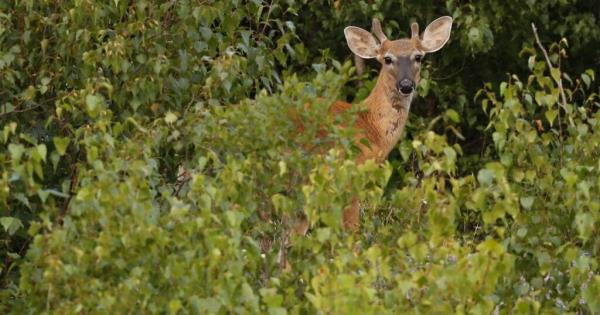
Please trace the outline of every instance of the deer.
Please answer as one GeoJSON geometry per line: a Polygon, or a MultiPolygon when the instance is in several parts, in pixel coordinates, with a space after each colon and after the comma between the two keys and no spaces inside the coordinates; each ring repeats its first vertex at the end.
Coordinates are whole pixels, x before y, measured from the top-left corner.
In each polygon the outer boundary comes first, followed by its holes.
{"type": "MultiPolygon", "coordinates": [[[[360,151],[355,162],[361,164],[370,159],[380,164],[385,161],[402,136],[416,89],[420,81],[421,64],[426,53],[432,53],[438,51],[446,44],[450,37],[453,19],[448,16],[443,16],[431,22],[420,37],[418,23],[411,23],[411,38],[406,38],[395,40],[389,40],[383,32],[380,21],[374,17],[372,21],[372,33],[355,26],[349,26],[344,29],[344,33],[347,44],[354,56],[364,59],[376,59],[381,65],[377,81],[373,89],[363,102],[366,110],[356,113],[354,126],[358,131],[354,141],[360,151]]],[[[352,205],[346,208],[343,213],[343,226],[349,230],[357,230],[359,226],[359,220],[360,208],[358,199],[354,198],[352,205]]],[[[352,109],[352,104],[338,100],[331,105],[330,113],[335,115],[352,109]]],[[[304,129],[301,122],[297,120],[300,130],[304,129]]]]}
{"type": "MultiPolygon", "coordinates": [[[[349,26],[344,29],[344,33],[347,44],[353,54],[363,59],[376,59],[381,65],[376,84],[365,100],[363,106],[367,110],[357,112],[354,126],[357,131],[354,141],[360,152],[356,158],[356,164],[361,164],[371,159],[380,164],[385,161],[402,136],[408,117],[410,107],[420,80],[421,65],[425,54],[438,51],[446,44],[450,36],[453,19],[448,16],[443,16],[431,22],[420,36],[418,23],[411,23],[411,37],[395,40],[389,40],[383,32],[380,21],[376,18],[372,20],[372,33],[355,26],[349,26]]],[[[342,223],[345,229],[351,231],[358,231],[360,223],[360,206],[358,198],[354,197],[351,204],[343,210],[342,223]]],[[[352,104],[337,100],[330,106],[330,113],[334,115],[352,109],[352,104]]],[[[305,235],[308,229],[308,224],[304,218],[292,226],[296,234],[305,235]]],[[[285,267],[288,263],[283,249],[280,253],[281,264],[285,267]]]]}
{"type": "MultiPolygon", "coordinates": [[[[447,43],[450,37],[453,19],[448,16],[443,16],[431,22],[420,37],[418,23],[411,23],[411,38],[406,38],[395,40],[389,40],[384,33],[378,19],[372,19],[372,33],[355,26],[349,26],[344,29],[344,33],[347,44],[354,55],[364,59],[376,59],[381,65],[377,81],[371,92],[364,101],[366,111],[357,113],[355,127],[359,131],[355,140],[360,152],[356,160],[356,164],[361,164],[372,158],[376,163],[383,163],[401,138],[407,121],[411,103],[420,80],[421,65],[425,54],[438,51],[447,43]]],[[[354,198],[352,205],[343,210],[343,225],[346,229],[356,231],[359,226],[360,207],[358,199],[354,198]]],[[[337,112],[349,109],[353,105],[337,100],[332,106],[332,111],[337,112]]]]}

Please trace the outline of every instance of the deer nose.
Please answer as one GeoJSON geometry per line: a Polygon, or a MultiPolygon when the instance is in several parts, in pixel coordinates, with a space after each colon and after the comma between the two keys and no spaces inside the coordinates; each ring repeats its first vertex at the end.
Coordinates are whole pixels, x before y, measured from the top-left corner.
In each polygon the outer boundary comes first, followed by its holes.
{"type": "Polygon", "coordinates": [[[413,81],[409,79],[401,79],[397,84],[397,88],[404,94],[409,94],[413,92],[415,85],[413,81]]]}

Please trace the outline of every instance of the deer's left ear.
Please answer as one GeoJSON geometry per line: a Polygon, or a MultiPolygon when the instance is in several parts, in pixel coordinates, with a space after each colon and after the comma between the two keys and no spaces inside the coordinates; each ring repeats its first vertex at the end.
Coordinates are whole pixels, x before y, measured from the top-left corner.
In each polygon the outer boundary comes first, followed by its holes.
{"type": "Polygon", "coordinates": [[[437,51],[443,47],[449,39],[451,31],[452,23],[452,18],[448,16],[444,16],[435,20],[428,25],[423,34],[422,40],[420,41],[421,47],[424,51],[429,53],[437,51]]]}

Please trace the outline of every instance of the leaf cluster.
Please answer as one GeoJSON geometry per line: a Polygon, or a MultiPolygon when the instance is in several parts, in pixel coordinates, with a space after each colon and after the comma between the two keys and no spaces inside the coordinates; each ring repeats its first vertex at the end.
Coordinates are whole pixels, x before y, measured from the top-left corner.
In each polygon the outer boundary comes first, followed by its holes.
{"type": "Polygon", "coordinates": [[[268,313],[272,314],[303,313],[474,313],[479,314],[600,313],[599,239],[600,209],[600,113],[596,70],[598,63],[598,4],[587,1],[565,0],[523,1],[242,1],[54,1],[17,0],[0,3],[0,308],[8,313],[268,313]],[[406,37],[412,20],[424,24],[441,15],[452,15],[455,22],[451,43],[442,52],[426,57],[419,91],[405,136],[385,164],[352,162],[357,153],[353,138],[353,118],[377,77],[374,70],[357,77],[341,32],[346,25],[368,26],[372,17],[380,18],[389,37],[406,37]],[[361,232],[352,234],[341,227],[342,212],[355,195],[361,199],[361,232]],[[356,108],[335,117],[328,114],[330,104],[339,98],[355,102],[356,108]],[[548,47],[548,60],[535,42],[529,26],[534,21],[543,41],[563,39],[548,47]],[[302,237],[293,232],[299,221],[308,223],[308,234],[302,237]]]}

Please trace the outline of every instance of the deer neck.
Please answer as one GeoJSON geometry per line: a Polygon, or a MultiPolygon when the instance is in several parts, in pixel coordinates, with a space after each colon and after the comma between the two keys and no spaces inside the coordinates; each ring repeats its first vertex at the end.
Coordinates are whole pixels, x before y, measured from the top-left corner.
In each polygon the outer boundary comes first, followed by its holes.
{"type": "Polygon", "coordinates": [[[410,105],[412,101],[413,95],[407,96],[402,96],[396,87],[395,80],[386,76],[386,74],[382,72],[379,76],[375,86],[365,101],[368,105],[369,112],[370,111],[376,112],[382,110],[393,110],[399,113],[404,112],[408,113],[410,109],[410,105]]]}
{"type": "Polygon", "coordinates": [[[409,112],[412,99],[412,95],[407,97],[401,95],[395,86],[395,80],[385,77],[385,73],[381,73],[375,86],[370,94],[365,101],[367,105],[369,120],[379,132],[379,137],[378,142],[391,148],[383,151],[389,151],[397,142],[402,134],[409,112]]]}

